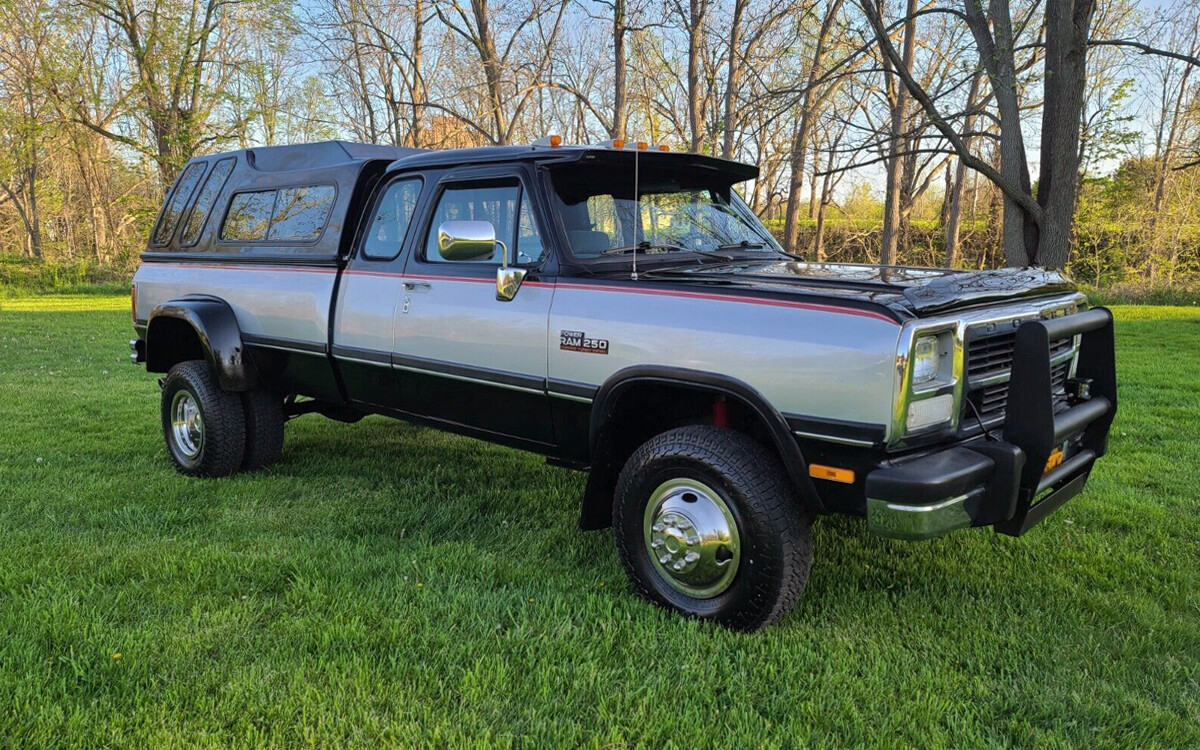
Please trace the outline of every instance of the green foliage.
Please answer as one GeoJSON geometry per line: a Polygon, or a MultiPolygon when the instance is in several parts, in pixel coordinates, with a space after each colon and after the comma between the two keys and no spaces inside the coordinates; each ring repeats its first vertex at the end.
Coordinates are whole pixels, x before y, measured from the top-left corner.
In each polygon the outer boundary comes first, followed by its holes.
{"type": "Polygon", "coordinates": [[[85,262],[72,263],[38,262],[18,256],[0,254],[0,298],[22,295],[70,292],[76,294],[112,294],[119,291],[128,292],[131,272],[115,267],[97,265],[85,262]]]}
{"type": "Polygon", "coordinates": [[[627,591],[608,532],[580,533],[574,524],[585,477],[546,466],[534,456],[373,417],[353,426],[306,416],[289,424],[284,461],[266,472],[217,481],[183,479],[170,468],[161,442],[155,377],[126,363],[127,299],[57,297],[0,301],[0,685],[0,738],[13,747],[1013,747],[1200,747],[1200,577],[1195,466],[1200,465],[1200,371],[1185,353],[1200,350],[1200,313],[1192,309],[1118,308],[1117,341],[1122,400],[1108,455],[1097,467],[1085,492],[1020,540],[969,529],[929,543],[901,543],[868,536],[860,520],[825,517],[814,526],[816,558],[806,597],[779,627],[745,636],[665,615],[627,591]]]}

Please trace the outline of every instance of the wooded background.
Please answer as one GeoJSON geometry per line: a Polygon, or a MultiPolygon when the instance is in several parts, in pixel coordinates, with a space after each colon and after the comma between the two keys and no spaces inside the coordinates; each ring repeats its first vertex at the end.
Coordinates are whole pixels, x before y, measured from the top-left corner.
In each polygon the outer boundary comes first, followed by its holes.
{"type": "Polygon", "coordinates": [[[431,148],[523,143],[553,132],[576,144],[624,136],[758,163],[762,177],[746,188],[746,198],[792,252],[811,259],[983,267],[1034,264],[1067,268],[1089,284],[1188,284],[1200,277],[1200,0],[1151,5],[1119,0],[531,0],[0,0],[0,282],[17,272],[124,275],[135,265],[165,189],[192,155],[237,148],[337,138],[431,148]]]}

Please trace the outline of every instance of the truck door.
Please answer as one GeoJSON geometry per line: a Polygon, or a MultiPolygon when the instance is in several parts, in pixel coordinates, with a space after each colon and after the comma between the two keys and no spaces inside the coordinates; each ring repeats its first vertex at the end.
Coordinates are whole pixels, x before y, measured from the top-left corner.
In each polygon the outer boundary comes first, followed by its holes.
{"type": "Polygon", "coordinates": [[[411,225],[422,194],[423,181],[420,176],[400,176],[384,187],[372,202],[356,250],[339,283],[338,298],[334,315],[333,350],[349,400],[356,403],[397,409],[402,407],[400,394],[402,383],[391,365],[394,319],[403,288],[401,274],[408,246],[413,244],[411,225]]]}
{"type": "Polygon", "coordinates": [[[554,442],[548,397],[546,393],[548,316],[554,289],[552,280],[538,272],[548,256],[541,237],[549,236],[528,187],[528,177],[519,166],[454,172],[444,175],[433,192],[420,233],[405,266],[402,296],[395,315],[393,365],[401,374],[404,410],[450,426],[509,438],[511,443],[534,450],[552,448],[554,442]],[[493,258],[467,261],[448,261],[437,251],[437,233],[442,223],[457,220],[489,221],[498,240],[493,258]],[[499,302],[496,292],[496,276],[503,246],[508,248],[509,263],[529,270],[514,299],[499,302]]]}

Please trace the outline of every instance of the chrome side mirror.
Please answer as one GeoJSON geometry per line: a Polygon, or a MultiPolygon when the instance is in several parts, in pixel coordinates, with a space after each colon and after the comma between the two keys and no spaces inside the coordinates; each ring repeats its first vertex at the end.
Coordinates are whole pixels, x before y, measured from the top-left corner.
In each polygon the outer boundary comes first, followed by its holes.
{"type": "MultiPolygon", "coordinates": [[[[437,249],[442,258],[448,261],[486,261],[492,258],[497,242],[493,225],[487,221],[449,221],[441,223],[437,232],[437,249]]],[[[503,255],[507,255],[506,247],[503,255]]]]}
{"type": "Polygon", "coordinates": [[[497,301],[511,301],[517,293],[526,275],[526,269],[509,268],[506,264],[497,270],[496,297],[497,301]]]}
{"type": "Polygon", "coordinates": [[[504,243],[496,239],[494,226],[488,221],[446,221],[439,226],[437,234],[437,249],[442,258],[448,261],[488,261],[493,257],[497,244],[501,249],[501,267],[497,269],[496,286],[496,300],[509,301],[514,298],[526,274],[525,269],[509,268],[508,263],[508,248],[504,243]]]}

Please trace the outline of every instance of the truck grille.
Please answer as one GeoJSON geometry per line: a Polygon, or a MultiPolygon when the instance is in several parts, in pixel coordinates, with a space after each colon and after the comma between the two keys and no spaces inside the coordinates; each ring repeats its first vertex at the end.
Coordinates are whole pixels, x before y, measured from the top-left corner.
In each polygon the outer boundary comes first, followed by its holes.
{"type": "MultiPolygon", "coordinates": [[[[1012,331],[973,339],[968,335],[965,362],[968,387],[967,399],[972,403],[982,419],[986,421],[1002,419],[1006,408],[1009,386],[1007,377],[1011,372],[1016,333],[1012,331]],[[984,385],[980,381],[1003,376],[1003,381],[984,385]]],[[[1072,358],[1067,358],[1051,366],[1051,382],[1056,406],[1066,399],[1065,385],[1069,375],[1072,358]]],[[[1073,337],[1049,343],[1051,358],[1070,352],[1076,346],[1073,337]]],[[[973,423],[974,410],[967,406],[963,418],[964,425],[973,423]]]]}
{"type": "MultiPolygon", "coordinates": [[[[966,366],[968,382],[1010,373],[1017,334],[1013,331],[973,340],[967,344],[966,366]]],[[[1050,343],[1050,354],[1052,358],[1069,350],[1075,345],[1072,338],[1050,343]]]]}

